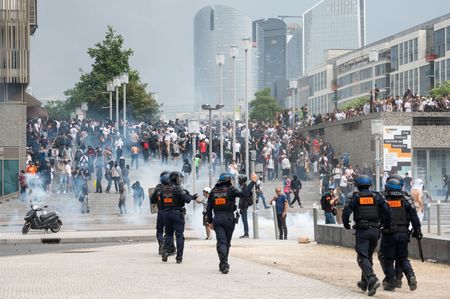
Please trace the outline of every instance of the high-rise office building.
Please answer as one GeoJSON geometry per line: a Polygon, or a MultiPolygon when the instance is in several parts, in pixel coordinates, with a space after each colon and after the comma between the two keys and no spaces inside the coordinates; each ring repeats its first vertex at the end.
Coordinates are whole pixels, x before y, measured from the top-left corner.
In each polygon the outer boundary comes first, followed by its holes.
{"type": "Polygon", "coordinates": [[[296,79],[301,77],[303,65],[302,60],[303,59],[302,54],[302,29],[301,25],[294,23],[287,25],[287,45],[286,50],[287,64],[286,75],[287,79],[296,79]]]}
{"type": "MultiPolygon", "coordinates": [[[[207,6],[199,10],[194,19],[194,84],[195,86],[194,111],[199,111],[202,104],[208,104],[215,105],[219,103],[220,99],[220,75],[219,68],[216,64],[216,55],[219,51],[225,54],[225,63],[223,67],[223,74],[224,110],[228,111],[232,111],[233,101],[233,84],[232,59],[230,56],[230,46],[234,45],[239,47],[239,56],[235,59],[236,75],[236,94],[237,106],[244,101],[245,93],[245,68],[243,42],[243,38],[252,38],[253,24],[252,19],[241,12],[228,6],[214,5],[216,6],[207,6]]],[[[248,53],[248,95],[250,100],[252,98],[257,89],[257,70],[256,51],[252,46],[248,53]]]]}
{"type": "Polygon", "coordinates": [[[267,19],[258,20],[254,22],[254,39],[256,40],[258,47],[258,87],[261,89],[268,87],[273,91],[275,82],[282,80],[286,80],[287,56],[287,27],[284,21],[279,19],[271,18],[267,19]]]}
{"type": "Polygon", "coordinates": [[[365,0],[322,0],[303,14],[303,54],[304,60],[303,74],[306,74],[325,61],[325,51],[329,49],[355,49],[365,45],[365,0]]]}

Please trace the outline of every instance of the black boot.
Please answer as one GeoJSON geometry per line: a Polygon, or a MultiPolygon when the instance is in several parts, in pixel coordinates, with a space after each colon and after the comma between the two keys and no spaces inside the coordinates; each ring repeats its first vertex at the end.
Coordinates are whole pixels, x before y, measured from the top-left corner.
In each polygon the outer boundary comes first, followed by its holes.
{"type": "Polygon", "coordinates": [[[395,287],[397,288],[401,288],[402,286],[402,279],[400,278],[401,279],[396,279],[395,282],[395,287]]]}
{"type": "Polygon", "coordinates": [[[363,291],[364,292],[368,291],[367,290],[367,282],[362,280],[357,282],[357,287],[363,291]]]}
{"type": "Polygon", "coordinates": [[[413,291],[417,289],[417,284],[416,277],[413,275],[412,275],[407,278],[408,282],[408,285],[411,291],[413,291]]]}
{"type": "Polygon", "coordinates": [[[382,283],[383,287],[384,290],[386,291],[390,291],[394,292],[396,287],[395,281],[390,281],[386,279],[384,279],[382,283]]]}
{"type": "Polygon", "coordinates": [[[162,255],[162,260],[163,262],[167,262],[169,255],[168,251],[165,250],[162,255]]]}
{"type": "Polygon", "coordinates": [[[374,277],[370,283],[368,285],[368,296],[374,296],[376,293],[377,288],[380,287],[380,283],[376,277],[374,277]]]}
{"type": "Polygon", "coordinates": [[[158,241],[159,245],[159,249],[158,251],[159,255],[163,255],[164,251],[164,243],[160,241],[158,241]]]}
{"type": "Polygon", "coordinates": [[[182,263],[182,259],[184,258],[180,257],[177,256],[176,258],[176,262],[177,264],[181,264],[182,263]]]}

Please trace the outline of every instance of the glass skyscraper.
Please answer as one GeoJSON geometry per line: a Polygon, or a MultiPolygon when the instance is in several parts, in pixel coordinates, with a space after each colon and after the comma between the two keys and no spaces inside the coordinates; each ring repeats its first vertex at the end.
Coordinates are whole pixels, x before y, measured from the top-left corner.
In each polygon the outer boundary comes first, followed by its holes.
{"type": "MultiPolygon", "coordinates": [[[[239,55],[236,59],[236,92],[237,106],[244,101],[245,93],[245,68],[243,43],[242,38],[252,38],[253,24],[252,19],[241,12],[228,6],[214,5],[216,6],[207,6],[199,10],[194,19],[194,87],[195,85],[194,111],[199,111],[202,104],[217,105],[220,101],[220,75],[219,68],[216,64],[216,54],[222,51],[225,55],[225,63],[223,67],[223,86],[225,111],[232,111],[233,99],[232,60],[229,53],[231,44],[239,47],[239,55]]],[[[256,43],[253,43],[253,47],[248,52],[248,94],[249,100],[252,99],[257,89],[257,53],[255,49],[256,43]]]]}
{"type": "Polygon", "coordinates": [[[325,61],[325,50],[332,49],[355,49],[365,45],[365,0],[322,0],[303,14],[303,52],[304,62],[303,73],[306,74],[313,69],[325,61]]]}
{"type": "Polygon", "coordinates": [[[282,80],[286,80],[287,56],[287,26],[283,20],[271,18],[270,19],[256,20],[255,25],[256,39],[258,47],[258,72],[259,78],[258,87],[261,89],[268,87],[273,91],[275,82],[282,80]]]}

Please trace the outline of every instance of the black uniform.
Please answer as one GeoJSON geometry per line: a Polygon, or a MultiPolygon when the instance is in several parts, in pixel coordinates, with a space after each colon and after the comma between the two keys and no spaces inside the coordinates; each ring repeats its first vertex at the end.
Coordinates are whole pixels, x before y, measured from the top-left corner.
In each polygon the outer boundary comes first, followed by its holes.
{"type": "Polygon", "coordinates": [[[161,201],[162,195],[162,189],[164,185],[161,183],[156,186],[153,194],[151,195],[150,200],[150,204],[157,204],[158,209],[156,225],[156,237],[158,241],[160,247],[159,254],[163,255],[162,254],[163,252],[163,248],[164,240],[163,242],[164,221],[161,201]]]}
{"type": "Polygon", "coordinates": [[[208,223],[212,223],[216,234],[217,242],[216,247],[220,262],[219,269],[224,273],[228,273],[229,267],[228,260],[229,250],[231,243],[232,235],[236,224],[235,219],[234,211],[236,211],[236,197],[244,198],[248,198],[250,195],[255,183],[252,182],[246,186],[244,191],[232,186],[231,182],[221,182],[219,181],[212,190],[209,196],[207,204],[207,215],[208,223]]]}
{"type": "Polygon", "coordinates": [[[185,217],[186,212],[184,207],[186,203],[190,203],[193,198],[188,192],[179,185],[168,184],[168,185],[163,186],[161,193],[161,204],[165,230],[163,261],[167,261],[167,258],[173,246],[173,238],[175,232],[176,240],[176,259],[179,264],[182,260],[184,247],[184,239],[185,217]]]}
{"type": "Polygon", "coordinates": [[[357,262],[362,271],[361,280],[358,285],[362,290],[370,289],[375,284],[379,285],[378,281],[372,267],[373,263],[372,256],[377,245],[378,240],[380,236],[380,227],[390,227],[390,212],[389,207],[381,195],[374,193],[368,189],[362,189],[357,192],[349,194],[348,202],[345,207],[343,213],[343,224],[346,229],[350,229],[350,216],[353,212],[353,217],[355,224],[353,227],[356,230],[355,235],[356,240],[355,249],[357,253],[357,262]]]}
{"type": "Polygon", "coordinates": [[[386,291],[395,289],[396,279],[401,281],[401,275],[396,274],[394,268],[394,260],[397,269],[401,269],[406,276],[409,284],[412,290],[416,288],[416,284],[414,272],[408,259],[409,227],[411,222],[415,234],[421,233],[421,226],[413,200],[403,192],[399,191],[387,191],[385,195],[391,210],[391,228],[383,230],[380,248],[380,260],[385,276],[384,282],[386,291]]]}
{"type": "MultiPolygon", "coordinates": [[[[241,216],[244,229],[244,235],[241,237],[249,237],[248,215],[249,200],[250,201],[251,201],[253,197],[253,192],[254,191],[250,190],[246,197],[240,197],[238,206],[239,208],[239,212],[241,216]]],[[[241,190],[246,190],[247,187],[247,183],[244,183],[240,185],[241,190]]]]}

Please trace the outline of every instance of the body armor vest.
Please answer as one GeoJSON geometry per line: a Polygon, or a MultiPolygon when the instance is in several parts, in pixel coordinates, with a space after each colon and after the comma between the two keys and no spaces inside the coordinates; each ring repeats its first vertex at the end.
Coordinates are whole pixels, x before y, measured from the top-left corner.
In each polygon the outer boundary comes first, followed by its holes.
{"type": "Polygon", "coordinates": [[[162,187],[161,198],[161,204],[163,208],[172,208],[183,207],[183,204],[178,198],[174,192],[174,186],[170,185],[166,185],[162,187]]]}
{"type": "Polygon", "coordinates": [[[223,211],[234,211],[234,202],[228,199],[228,188],[214,188],[212,192],[212,204],[214,212],[223,211]]]}
{"type": "Polygon", "coordinates": [[[358,227],[362,224],[366,224],[369,226],[374,226],[379,224],[378,206],[376,200],[371,192],[366,193],[355,193],[356,207],[354,214],[354,219],[358,227]]]}
{"type": "Polygon", "coordinates": [[[408,232],[408,224],[409,222],[407,218],[407,213],[405,205],[404,197],[387,197],[387,203],[389,204],[391,213],[391,228],[388,230],[391,232],[408,232]]]}

